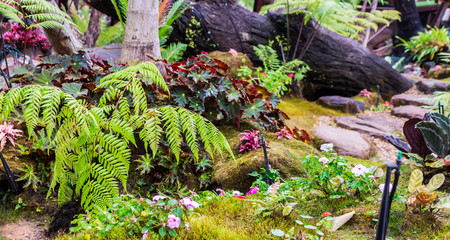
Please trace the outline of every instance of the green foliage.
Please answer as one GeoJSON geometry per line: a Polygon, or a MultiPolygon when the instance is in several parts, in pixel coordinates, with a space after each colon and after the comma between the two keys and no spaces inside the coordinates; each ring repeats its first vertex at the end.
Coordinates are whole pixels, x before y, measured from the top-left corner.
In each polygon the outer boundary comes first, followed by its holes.
{"type": "Polygon", "coordinates": [[[139,132],[139,140],[143,141],[146,150],[155,156],[159,148],[159,143],[163,140],[168,141],[168,147],[178,161],[182,142],[194,153],[194,158],[198,160],[201,142],[204,146],[204,150],[214,159],[214,154],[228,152],[232,157],[232,152],[224,136],[207,120],[185,109],[167,106],[156,108],[149,108],[147,95],[144,86],[156,86],[168,91],[168,87],[154,64],[145,62],[105,76],[100,80],[99,89],[105,89],[96,106],[88,103],[84,100],[79,100],[55,87],[39,85],[31,85],[12,89],[7,93],[0,93],[0,119],[8,119],[15,108],[22,107],[29,137],[37,127],[45,127],[47,135],[55,149],[56,160],[53,169],[53,176],[48,195],[59,185],[58,194],[59,205],[80,196],[82,207],[88,211],[101,210],[111,206],[113,198],[119,194],[119,182],[125,189],[131,157],[130,144],[136,145],[135,132],[139,132]],[[202,141],[196,140],[199,135],[202,141]]]}
{"type": "Polygon", "coordinates": [[[20,24],[26,28],[36,28],[40,27],[45,28],[60,28],[66,30],[62,23],[68,23],[74,27],[77,27],[66,13],[58,8],[47,1],[43,0],[24,0],[20,1],[10,0],[0,0],[0,14],[5,17],[9,18],[11,20],[20,24]],[[23,19],[29,19],[34,23],[28,26],[23,19]]]}
{"type": "MultiPolygon", "coordinates": [[[[411,173],[408,185],[408,189],[410,196],[408,200],[408,204],[414,209],[421,210],[425,209],[434,202],[438,202],[439,199],[435,191],[444,183],[445,177],[442,173],[437,174],[432,177],[429,181],[427,185],[422,185],[423,178],[423,174],[421,170],[416,169],[411,173]]],[[[444,198],[437,206],[441,208],[449,208],[445,204],[448,200],[444,198]]],[[[430,208],[431,211],[434,208],[430,208]]]]}
{"type": "Polygon", "coordinates": [[[364,194],[371,195],[373,188],[373,181],[368,175],[375,175],[376,177],[380,177],[384,174],[380,168],[372,167],[369,169],[364,166],[359,164],[352,168],[347,165],[347,160],[344,158],[336,155],[334,151],[325,152],[325,157],[320,157],[314,154],[304,157],[302,166],[306,173],[306,177],[293,178],[285,184],[288,184],[296,188],[300,188],[307,194],[314,190],[319,190],[328,198],[332,200],[334,199],[350,197],[350,196],[364,194]]]}
{"type": "MultiPolygon", "coordinates": [[[[102,236],[108,236],[118,228],[125,228],[130,236],[141,236],[145,239],[164,238],[166,234],[172,237],[177,236],[177,229],[183,227],[185,222],[193,207],[189,198],[185,198],[179,201],[175,199],[166,197],[159,195],[155,196],[152,200],[144,198],[138,199],[130,195],[122,195],[119,197],[115,197],[111,206],[108,210],[96,215],[88,214],[81,214],[72,222],[78,226],[70,228],[71,232],[80,232],[89,230],[93,233],[102,236]],[[170,228],[175,226],[168,225],[168,221],[176,217],[179,222],[177,228],[170,228]]],[[[195,201],[193,204],[197,204],[195,201]]]]}
{"type": "Polygon", "coordinates": [[[172,43],[167,47],[161,49],[161,58],[166,60],[171,63],[172,62],[176,62],[180,60],[183,54],[187,47],[187,44],[182,43],[178,42],[179,43],[172,43]]]}
{"type": "MultiPolygon", "coordinates": [[[[358,11],[353,4],[336,0],[289,0],[290,9],[290,13],[296,13],[305,14],[305,23],[312,19],[318,22],[322,26],[330,30],[338,33],[344,36],[354,39],[360,39],[359,34],[365,32],[368,26],[376,31],[378,27],[377,23],[389,25],[389,20],[400,20],[399,12],[393,10],[375,11],[371,13],[358,11]]],[[[286,7],[287,1],[283,0],[277,0],[275,3],[264,7],[265,10],[286,7]]]]}
{"type": "Polygon", "coordinates": [[[413,58],[418,64],[422,64],[423,62],[430,61],[439,62],[440,58],[436,57],[441,53],[446,52],[450,43],[450,38],[448,35],[448,30],[444,27],[440,28],[436,27],[432,28],[423,32],[419,32],[418,35],[411,37],[409,41],[407,41],[398,37],[402,42],[402,43],[396,46],[401,46],[405,47],[405,52],[411,52],[413,58]]]}
{"type": "Polygon", "coordinates": [[[260,68],[254,73],[245,65],[240,68],[238,75],[256,84],[266,88],[271,93],[275,93],[279,98],[287,89],[286,85],[291,83],[293,78],[297,80],[302,80],[306,72],[310,70],[307,64],[297,59],[283,64],[278,58],[277,52],[270,46],[272,42],[267,46],[262,45],[254,46],[255,54],[260,58],[263,63],[264,68],[260,68]],[[256,77],[252,77],[255,73],[256,77]]]}
{"type": "Polygon", "coordinates": [[[322,230],[329,229],[331,228],[333,218],[328,216],[328,217],[323,218],[313,225],[311,222],[312,217],[308,215],[301,215],[302,220],[295,220],[295,223],[300,226],[298,231],[295,231],[295,227],[293,227],[286,233],[279,229],[272,229],[271,232],[274,235],[278,237],[282,237],[285,239],[296,239],[300,238],[305,239],[311,239],[318,240],[323,238],[325,234],[322,230]]]}
{"type": "Polygon", "coordinates": [[[167,81],[174,101],[178,106],[187,108],[196,112],[206,117],[212,121],[228,121],[233,120],[238,123],[241,119],[248,120],[260,120],[257,122],[264,127],[281,128],[284,126],[283,118],[288,117],[282,111],[276,108],[280,100],[275,95],[270,93],[264,88],[250,83],[246,81],[236,80],[221,73],[228,71],[229,66],[217,59],[209,58],[205,55],[201,55],[197,57],[192,57],[185,62],[170,64],[166,64],[166,68],[168,75],[167,81]]]}
{"type": "Polygon", "coordinates": [[[31,165],[25,164],[25,167],[27,167],[18,169],[25,173],[19,178],[15,180],[18,181],[26,181],[24,188],[31,186],[34,191],[37,191],[39,182],[40,182],[39,178],[36,176],[34,167],[31,165]]]}
{"type": "Polygon", "coordinates": [[[108,26],[107,27],[106,22],[102,22],[101,32],[95,44],[97,47],[102,46],[108,45],[116,43],[122,43],[124,38],[125,30],[124,26],[123,25],[118,23],[112,26],[108,26]]]}

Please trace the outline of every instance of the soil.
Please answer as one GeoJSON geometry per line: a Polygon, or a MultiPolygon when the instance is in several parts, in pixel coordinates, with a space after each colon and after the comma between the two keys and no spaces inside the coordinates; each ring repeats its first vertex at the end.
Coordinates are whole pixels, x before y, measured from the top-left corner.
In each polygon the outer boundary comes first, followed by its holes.
{"type": "Polygon", "coordinates": [[[0,239],[6,238],[12,240],[33,240],[44,239],[45,237],[44,233],[45,233],[46,224],[38,221],[20,220],[19,222],[9,223],[0,227],[0,239]]]}

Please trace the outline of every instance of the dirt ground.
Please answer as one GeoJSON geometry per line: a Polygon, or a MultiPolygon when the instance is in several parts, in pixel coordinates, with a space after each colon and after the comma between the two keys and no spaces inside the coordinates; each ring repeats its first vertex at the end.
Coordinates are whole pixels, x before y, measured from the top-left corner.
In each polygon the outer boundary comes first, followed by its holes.
{"type": "Polygon", "coordinates": [[[44,223],[36,221],[20,220],[19,222],[15,222],[6,224],[0,227],[0,240],[6,239],[11,240],[34,240],[45,239],[44,231],[45,227],[44,223]]]}

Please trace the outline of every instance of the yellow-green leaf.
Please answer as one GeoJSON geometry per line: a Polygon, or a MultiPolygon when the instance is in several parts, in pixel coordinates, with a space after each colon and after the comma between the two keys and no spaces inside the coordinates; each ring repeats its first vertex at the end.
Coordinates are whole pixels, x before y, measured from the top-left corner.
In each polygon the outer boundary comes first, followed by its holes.
{"type": "Polygon", "coordinates": [[[427,190],[430,192],[431,192],[439,188],[444,182],[445,178],[444,174],[440,173],[433,176],[430,180],[427,186],[427,190]]]}
{"type": "Polygon", "coordinates": [[[415,169],[411,174],[408,187],[408,191],[411,193],[414,193],[416,189],[420,186],[421,186],[423,179],[423,174],[420,169],[415,169]]]}

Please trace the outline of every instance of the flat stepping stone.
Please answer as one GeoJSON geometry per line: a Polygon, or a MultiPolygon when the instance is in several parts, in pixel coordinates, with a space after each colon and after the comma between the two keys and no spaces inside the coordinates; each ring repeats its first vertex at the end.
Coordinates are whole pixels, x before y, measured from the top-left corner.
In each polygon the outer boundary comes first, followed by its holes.
{"type": "Polygon", "coordinates": [[[430,99],[434,97],[433,95],[429,95],[409,94],[399,94],[401,95],[396,95],[391,98],[391,104],[397,107],[398,106],[410,105],[419,106],[423,106],[423,105],[427,106],[431,106],[435,105],[431,103],[426,99],[430,99]]]}
{"type": "Polygon", "coordinates": [[[351,156],[363,159],[367,159],[374,154],[375,151],[373,145],[364,137],[359,133],[355,131],[327,126],[319,126],[314,129],[313,136],[320,138],[322,143],[333,143],[334,149],[338,154],[346,156],[351,156]]]}
{"type": "Polygon", "coordinates": [[[450,89],[450,83],[437,80],[431,80],[433,79],[427,80],[428,79],[423,79],[415,83],[419,91],[423,92],[426,94],[431,94],[437,91],[449,91],[450,89]]]}
{"type": "Polygon", "coordinates": [[[364,103],[347,97],[337,96],[323,96],[323,97],[318,98],[317,103],[325,107],[333,109],[340,110],[346,113],[360,113],[364,111],[365,105],[364,103]]]}
{"type": "Polygon", "coordinates": [[[95,57],[101,57],[101,58],[106,60],[109,59],[119,60],[121,54],[122,44],[113,44],[104,46],[98,47],[96,47],[92,48],[90,53],[89,54],[90,56],[95,57]]]}
{"type": "Polygon", "coordinates": [[[407,106],[394,107],[396,108],[392,109],[391,114],[398,117],[409,118],[418,118],[422,119],[426,113],[432,111],[429,109],[421,108],[421,107],[410,105],[405,105],[407,106]]]}
{"type": "Polygon", "coordinates": [[[384,136],[391,134],[393,131],[402,129],[402,122],[398,120],[388,116],[363,116],[358,118],[352,117],[336,117],[336,122],[337,126],[348,129],[356,131],[362,134],[365,134],[370,136],[379,138],[384,139],[384,136]]]}

